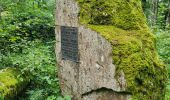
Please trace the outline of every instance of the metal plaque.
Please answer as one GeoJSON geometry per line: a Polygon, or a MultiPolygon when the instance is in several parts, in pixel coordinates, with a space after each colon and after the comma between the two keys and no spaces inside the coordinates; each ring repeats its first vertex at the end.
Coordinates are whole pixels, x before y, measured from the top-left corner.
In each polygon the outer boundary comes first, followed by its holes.
{"type": "Polygon", "coordinates": [[[61,26],[61,48],[62,58],[66,60],[70,60],[76,62],[80,61],[79,60],[78,53],[78,29],[79,28],[75,27],[61,26]]]}

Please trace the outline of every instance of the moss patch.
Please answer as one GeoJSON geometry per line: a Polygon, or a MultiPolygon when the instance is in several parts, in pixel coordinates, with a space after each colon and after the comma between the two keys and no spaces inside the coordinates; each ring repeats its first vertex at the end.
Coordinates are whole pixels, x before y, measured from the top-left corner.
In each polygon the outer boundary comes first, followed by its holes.
{"type": "Polygon", "coordinates": [[[86,24],[101,25],[113,25],[123,29],[140,29],[145,28],[148,26],[145,24],[146,20],[147,19],[143,18],[144,15],[142,11],[141,4],[140,0],[77,0],[81,8],[80,13],[80,20],[82,24],[86,24]]]}
{"type": "Polygon", "coordinates": [[[21,72],[17,70],[14,68],[5,68],[7,69],[0,70],[0,99],[5,100],[3,99],[8,100],[10,100],[14,98],[28,83],[29,80],[27,80],[29,79],[23,76],[21,76],[21,72]]]}
{"type": "Polygon", "coordinates": [[[102,35],[105,38],[112,44],[113,52],[112,51],[113,57],[113,63],[116,64],[117,70],[116,78],[118,77],[122,69],[125,74],[127,82],[127,91],[132,93],[135,98],[145,100],[160,100],[164,99],[165,93],[165,88],[167,77],[167,72],[166,68],[163,63],[159,60],[155,47],[155,39],[146,24],[146,19],[143,13],[140,0],[77,0],[79,4],[80,8],[80,15],[79,13],[80,20],[80,24],[86,25],[86,26],[102,35]]]}

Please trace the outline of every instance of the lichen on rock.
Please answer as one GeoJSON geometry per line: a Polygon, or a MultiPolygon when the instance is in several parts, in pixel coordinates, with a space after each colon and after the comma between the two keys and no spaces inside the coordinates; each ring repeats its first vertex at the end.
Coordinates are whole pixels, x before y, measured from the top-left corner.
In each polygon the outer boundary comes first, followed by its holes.
{"type": "Polygon", "coordinates": [[[119,77],[120,72],[122,71],[125,73],[125,77],[127,81],[127,87],[126,91],[132,93],[133,97],[144,100],[162,100],[164,99],[166,80],[167,82],[167,71],[165,65],[159,60],[158,55],[155,48],[155,40],[156,42],[154,35],[150,31],[147,25],[145,16],[144,16],[141,5],[141,0],[77,0],[78,4],[79,4],[80,8],[79,16],[80,24],[85,25],[91,29],[97,32],[106,39],[112,44],[113,52],[112,51],[113,62],[116,66],[116,71],[117,73],[115,77],[119,77]]]}

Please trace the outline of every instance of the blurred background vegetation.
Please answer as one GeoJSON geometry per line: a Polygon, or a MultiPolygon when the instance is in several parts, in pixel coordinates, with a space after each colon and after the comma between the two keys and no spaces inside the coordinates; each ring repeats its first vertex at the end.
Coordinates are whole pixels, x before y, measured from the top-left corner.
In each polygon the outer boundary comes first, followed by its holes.
{"type": "MultiPolygon", "coordinates": [[[[8,67],[16,67],[22,70],[23,74],[26,71],[31,73],[31,82],[25,92],[21,95],[19,99],[22,100],[70,100],[70,96],[61,96],[60,91],[59,83],[58,83],[56,63],[54,50],[55,46],[54,22],[55,0],[0,0],[0,69],[8,67]]],[[[147,18],[148,24],[153,32],[156,36],[157,40],[157,49],[161,59],[166,64],[170,76],[170,0],[142,0],[144,12],[147,18]]],[[[166,99],[170,100],[170,80],[167,85],[166,99]]]]}

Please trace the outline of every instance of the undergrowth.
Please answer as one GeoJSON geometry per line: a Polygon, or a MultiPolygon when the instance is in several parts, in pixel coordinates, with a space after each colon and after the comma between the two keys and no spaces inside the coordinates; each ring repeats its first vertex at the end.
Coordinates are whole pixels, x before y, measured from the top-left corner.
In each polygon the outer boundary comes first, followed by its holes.
{"type": "Polygon", "coordinates": [[[26,72],[27,73],[29,73],[31,81],[31,82],[28,87],[23,94],[19,96],[19,99],[22,100],[70,100],[70,96],[65,96],[64,98],[61,94],[59,85],[59,81],[57,77],[57,70],[55,57],[54,50],[54,46],[55,42],[51,41],[44,43],[43,42],[39,40],[34,40],[36,41],[27,41],[29,42],[26,49],[23,49],[23,53],[9,53],[5,56],[3,56],[0,58],[4,60],[3,61],[4,66],[8,66],[15,67],[21,69],[23,74],[26,72]]]}
{"type": "Polygon", "coordinates": [[[157,37],[157,49],[161,59],[164,61],[167,66],[169,76],[168,81],[166,88],[166,97],[165,95],[166,100],[170,100],[170,35],[169,31],[160,31],[162,30],[158,31],[156,35],[157,37]]]}

